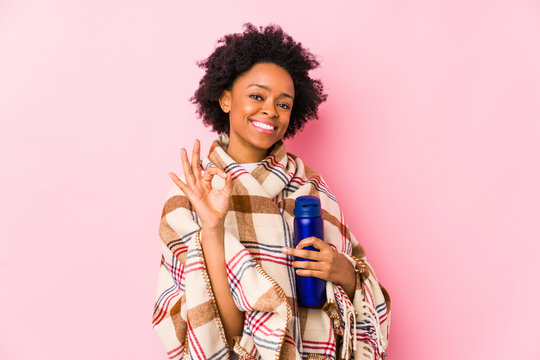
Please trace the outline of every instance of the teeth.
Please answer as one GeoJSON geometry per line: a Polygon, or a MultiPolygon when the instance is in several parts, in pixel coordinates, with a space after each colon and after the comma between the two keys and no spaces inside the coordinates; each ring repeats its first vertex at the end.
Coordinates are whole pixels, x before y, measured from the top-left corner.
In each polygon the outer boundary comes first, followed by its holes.
{"type": "Polygon", "coordinates": [[[262,123],[261,122],[253,121],[254,125],[255,125],[261,128],[270,130],[274,130],[274,127],[273,126],[262,123]]]}

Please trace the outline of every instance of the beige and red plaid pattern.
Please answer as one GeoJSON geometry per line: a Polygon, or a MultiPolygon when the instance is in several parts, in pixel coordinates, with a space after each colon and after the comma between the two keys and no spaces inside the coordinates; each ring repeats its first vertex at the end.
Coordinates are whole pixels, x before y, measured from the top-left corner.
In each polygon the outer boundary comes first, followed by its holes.
{"type": "MultiPolygon", "coordinates": [[[[230,209],[225,220],[225,253],[229,283],[236,305],[246,313],[243,335],[235,340],[234,352],[241,359],[339,359],[383,359],[388,342],[390,317],[390,299],[386,291],[377,280],[362,248],[346,225],[339,204],[319,174],[305,165],[300,158],[286,152],[284,143],[280,141],[273,148],[271,154],[249,173],[227,155],[228,137],[222,134],[213,144],[208,156],[201,161],[203,169],[216,165],[231,174],[234,181],[230,209]],[[321,309],[300,308],[296,301],[295,278],[291,257],[281,253],[281,246],[293,247],[293,212],[295,198],[303,195],[319,196],[321,202],[325,241],[344,254],[358,268],[357,287],[352,303],[339,285],[327,283],[327,304],[321,309]]],[[[207,271],[200,242],[200,222],[190,203],[178,187],[174,186],[169,193],[163,210],[159,232],[163,251],[153,320],[153,324],[171,359],[225,359],[230,357],[207,271]]],[[[223,179],[215,176],[212,184],[218,188],[223,186],[223,179]]]]}

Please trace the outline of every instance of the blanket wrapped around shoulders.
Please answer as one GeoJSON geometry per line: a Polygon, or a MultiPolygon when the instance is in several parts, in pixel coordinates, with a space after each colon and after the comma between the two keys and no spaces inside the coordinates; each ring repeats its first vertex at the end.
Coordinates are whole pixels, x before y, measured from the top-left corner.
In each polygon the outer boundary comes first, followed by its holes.
{"type": "MultiPolygon", "coordinates": [[[[233,177],[233,190],[228,213],[225,219],[225,256],[228,280],[236,306],[245,313],[243,335],[235,338],[234,353],[242,359],[384,359],[389,335],[390,313],[390,299],[387,292],[378,281],[372,268],[366,261],[364,250],[347,227],[337,200],[319,174],[305,165],[299,157],[286,152],[283,140],[276,143],[267,157],[249,173],[226,153],[228,137],[221,134],[213,144],[208,156],[200,160],[203,171],[212,166],[220,167],[233,177]],[[294,200],[303,194],[320,197],[324,229],[324,240],[346,256],[356,269],[357,279],[354,297],[352,303],[341,286],[327,281],[327,302],[322,309],[299,307],[296,300],[295,273],[292,264],[292,257],[281,252],[282,246],[293,247],[294,200]]],[[[161,261],[153,319],[153,326],[164,345],[170,359],[228,359],[230,354],[207,272],[200,240],[201,228],[199,219],[188,199],[175,185],[169,193],[163,209],[159,231],[163,254],[161,261]]],[[[215,175],[212,186],[223,187],[223,179],[215,175]]]]}

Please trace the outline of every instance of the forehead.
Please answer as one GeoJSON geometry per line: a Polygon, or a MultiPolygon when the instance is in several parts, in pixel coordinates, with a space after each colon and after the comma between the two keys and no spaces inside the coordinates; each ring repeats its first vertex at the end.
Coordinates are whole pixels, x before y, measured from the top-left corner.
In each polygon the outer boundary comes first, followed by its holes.
{"type": "Polygon", "coordinates": [[[251,68],[236,79],[233,87],[236,85],[243,88],[249,87],[251,84],[255,84],[267,86],[271,91],[284,92],[294,95],[294,83],[289,73],[283,68],[272,63],[257,63],[251,67],[251,68]]]}

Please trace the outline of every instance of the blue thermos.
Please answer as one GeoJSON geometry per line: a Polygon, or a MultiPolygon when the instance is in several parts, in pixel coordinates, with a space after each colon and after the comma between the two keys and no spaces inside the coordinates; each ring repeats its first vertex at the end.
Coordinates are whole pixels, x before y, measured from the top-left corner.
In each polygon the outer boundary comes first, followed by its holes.
{"type": "MultiPolygon", "coordinates": [[[[294,217],[294,236],[295,248],[302,239],[314,236],[324,241],[323,224],[323,220],[321,216],[321,210],[320,199],[314,196],[301,196],[295,199],[294,217]]],[[[300,306],[309,307],[318,307],[323,306],[326,302],[326,281],[319,278],[296,275],[297,301],[300,306]]],[[[312,246],[308,246],[303,249],[307,250],[320,251],[312,246]]],[[[307,259],[297,257],[295,261],[311,261],[307,259]]]]}

